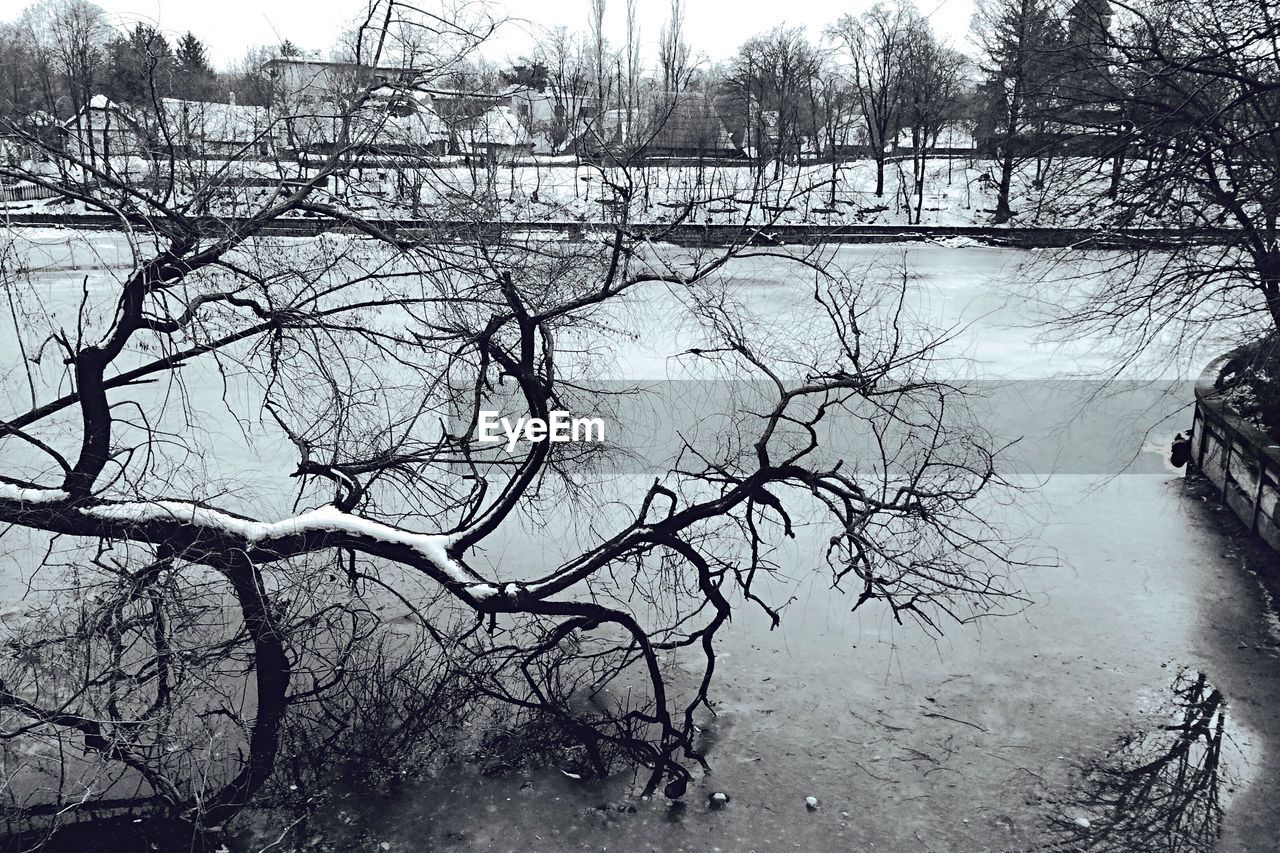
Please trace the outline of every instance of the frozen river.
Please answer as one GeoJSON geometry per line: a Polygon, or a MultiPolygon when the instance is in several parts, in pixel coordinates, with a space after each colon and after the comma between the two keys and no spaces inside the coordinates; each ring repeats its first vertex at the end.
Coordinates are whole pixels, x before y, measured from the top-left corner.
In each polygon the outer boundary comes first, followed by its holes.
{"type": "MultiPolygon", "coordinates": [[[[909,269],[913,308],[936,324],[961,329],[953,345],[958,371],[989,390],[988,424],[995,433],[1024,439],[1014,454],[1026,501],[1009,519],[1010,533],[1032,528],[1057,563],[1019,575],[1032,602],[1021,614],[949,629],[940,642],[873,610],[849,614],[847,599],[832,596],[819,576],[803,571],[804,543],[795,548],[794,601],[777,631],[758,611],[740,610],[724,639],[718,667],[717,716],[708,726],[712,771],[679,807],[629,799],[630,775],[604,785],[575,784],[553,771],[487,779],[475,767],[377,799],[353,795],[322,832],[334,843],[388,843],[392,849],[743,851],[808,850],[955,851],[1070,850],[1126,851],[1273,850],[1280,825],[1273,806],[1280,794],[1280,634],[1253,569],[1270,565],[1271,558],[1222,533],[1234,523],[1165,462],[1172,435],[1189,425],[1191,364],[1156,363],[1144,378],[1103,393],[1081,376],[1096,376],[1112,363],[1106,340],[1059,345],[1041,342],[1034,310],[1009,295],[1034,278],[1026,253],[991,249],[844,247],[845,263],[909,269]],[[1220,740],[1167,730],[1185,725],[1192,705],[1209,731],[1224,717],[1220,740]],[[732,797],[723,811],[709,810],[706,797],[717,790],[732,797]],[[1206,700],[1214,686],[1226,699],[1221,708],[1206,700]],[[1192,689],[1201,674],[1211,687],[1192,689]]],[[[657,333],[666,307],[651,304],[655,334],[628,350],[622,372],[633,378],[679,380],[669,356],[690,342],[657,333]]],[[[739,291],[766,315],[785,317],[798,298],[797,287],[764,264],[739,273],[739,291]]]]}
{"type": "MultiPolygon", "coordinates": [[[[1026,499],[1008,518],[1009,534],[1034,533],[1053,562],[1018,575],[1031,603],[1020,614],[954,627],[939,641],[870,608],[850,614],[848,598],[832,597],[818,575],[803,571],[804,541],[794,552],[792,602],[778,631],[758,611],[742,609],[722,638],[714,719],[706,727],[712,773],[692,785],[683,808],[628,797],[631,776],[589,786],[571,781],[553,769],[491,778],[468,766],[382,796],[354,791],[312,829],[331,849],[630,850],[760,850],[998,851],[1047,849],[1117,851],[1206,850],[1221,813],[1222,850],[1274,850],[1280,820],[1280,633],[1253,572],[1269,559],[1221,532],[1233,523],[1164,461],[1170,437],[1190,423],[1188,365],[1159,364],[1140,382],[1118,385],[1105,394],[1079,377],[1105,371],[1112,356],[1104,340],[1057,345],[1039,341],[1033,309],[1010,294],[1044,285],[1024,265],[1032,256],[1012,250],[918,246],[844,247],[846,265],[908,270],[909,305],[919,316],[957,331],[949,350],[959,375],[989,390],[987,420],[997,435],[1024,438],[1011,459],[1026,499]],[[716,790],[732,797],[724,810],[708,810],[705,797],[716,790]],[[1168,729],[1199,714],[1202,725],[1168,729]]],[[[632,309],[653,328],[605,370],[620,378],[682,381],[670,357],[689,346],[668,320],[674,307],[658,297],[632,309]]],[[[763,314],[787,320],[799,290],[766,262],[736,269],[736,293],[763,314]]],[[[79,289],[83,269],[109,265],[118,247],[104,234],[89,260],[63,263],[56,235],[42,234],[53,269],[36,276],[43,287],[79,289]]],[[[229,440],[219,455],[226,475],[257,469],[270,446],[246,454],[229,440]]]]}

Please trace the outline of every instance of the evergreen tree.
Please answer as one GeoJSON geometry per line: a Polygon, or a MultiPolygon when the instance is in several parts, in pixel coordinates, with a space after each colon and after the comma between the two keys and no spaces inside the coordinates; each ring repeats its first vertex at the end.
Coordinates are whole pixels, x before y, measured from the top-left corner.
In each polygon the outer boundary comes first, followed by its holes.
{"type": "Polygon", "coordinates": [[[1026,155],[1040,155],[1051,140],[1046,139],[1045,126],[1049,122],[1059,79],[1063,41],[1062,27],[1052,13],[1047,0],[989,0],[980,4],[974,19],[973,28],[983,51],[980,67],[985,78],[977,92],[982,101],[980,135],[987,139],[1000,166],[995,215],[996,223],[1006,222],[1012,215],[1009,199],[1015,164],[1026,155]]]}
{"type": "Polygon", "coordinates": [[[1066,14],[1066,44],[1063,53],[1066,66],[1062,84],[1062,94],[1070,102],[1083,106],[1097,107],[1101,105],[1114,103],[1116,92],[1111,76],[1111,57],[1108,45],[1113,9],[1108,0],[1075,0],[1066,14]]]}
{"type": "Polygon", "coordinates": [[[178,40],[175,56],[175,78],[174,93],[179,97],[191,100],[208,100],[219,95],[216,91],[216,75],[208,60],[205,46],[193,33],[188,32],[178,40]]]}
{"type": "Polygon", "coordinates": [[[125,104],[148,104],[154,95],[160,97],[172,95],[174,66],[172,51],[165,37],[157,29],[139,22],[127,35],[116,37],[107,44],[106,72],[103,83],[103,92],[114,101],[125,104]]]}

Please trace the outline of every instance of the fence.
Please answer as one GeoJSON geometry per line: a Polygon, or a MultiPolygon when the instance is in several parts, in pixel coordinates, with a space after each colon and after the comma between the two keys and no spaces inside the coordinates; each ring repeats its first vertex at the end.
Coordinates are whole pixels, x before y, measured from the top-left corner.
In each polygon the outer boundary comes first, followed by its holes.
{"type": "Polygon", "coordinates": [[[41,186],[33,184],[0,184],[0,202],[15,202],[39,200],[52,198],[58,195],[57,191],[41,186]]]}
{"type": "Polygon", "coordinates": [[[1268,435],[1242,418],[1229,408],[1219,393],[1218,380],[1228,367],[1247,355],[1246,350],[1238,350],[1214,360],[1205,370],[1196,385],[1196,400],[1192,439],[1193,462],[1203,475],[1218,488],[1224,502],[1246,526],[1276,550],[1280,550],[1280,445],[1268,435]]]}

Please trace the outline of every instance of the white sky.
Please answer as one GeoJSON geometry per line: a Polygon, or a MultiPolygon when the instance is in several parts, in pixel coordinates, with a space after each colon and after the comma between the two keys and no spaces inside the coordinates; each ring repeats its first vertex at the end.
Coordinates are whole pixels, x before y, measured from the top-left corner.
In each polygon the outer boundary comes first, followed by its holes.
{"type": "MultiPolygon", "coordinates": [[[[94,0],[116,25],[128,26],[142,20],[175,37],[189,29],[204,41],[216,66],[222,67],[241,59],[249,46],[275,44],[287,38],[305,49],[327,51],[348,22],[365,6],[366,0],[94,0]]],[[[686,33],[695,53],[706,53],[713,61],[728,58],[744,40],[779,23],[806,27],[812,37],[845,12],[858,13],[874,3],[869,0],[686,0],[686,33]]],[[[560,25],[585,31],[589,0],[494,0],[513,19],[484,53],[497,62],[525,54],[535,42],[538,25],[549,27],[560,25]]],[[[937,33],[954,46],[964,49],[974,0],[913,0],[923,13],[930,16],[937,33]]],[[[637,0],[648,64],[655,60],[658,32],[668,12],[669,0],[637,0]]],[[[607,0],[607,25],[616,44],[624,32],[624,0],[607,0]]],[[[20,12],[25,0],[0,0],[0,19],[12,19],[20,12]]]]}

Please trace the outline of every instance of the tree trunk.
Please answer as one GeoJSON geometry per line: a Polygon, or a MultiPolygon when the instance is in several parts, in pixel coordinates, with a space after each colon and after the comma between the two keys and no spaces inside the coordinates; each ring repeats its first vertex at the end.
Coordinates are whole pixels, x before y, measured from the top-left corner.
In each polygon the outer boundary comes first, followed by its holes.
{"type": "Polygon", "coordinates": [[[1110,184],[1108,191],[1108,198],[1114,200],[1118,198],[1119,190],[1123,175],[1126,151],[1123,145],[1116,152],[1112,160],[1112,167],[1110,184]]]}
{"type": "Polygon", "coordinates": [[[1262,288],[1264,292],[1268,311],[1272,322],[1273,330],[1280,331],[1280,276],[1263,281],[1262,288]]]}
{"type": "Polygon", "coordinates": [[[884,191],[884,179],[885,161],[882,151],[875,157],[877,170],[875,196],[878,197],[883,197],[884,191]]]}
{"type": "Polygon", "coordinates": [[[282,639],[276,630],[258,570],[246,556],[240,555],[232,558],[224,573],[234,589],[246,630],[253,642],[256,696],[255,717],[249,740],[249,753],[243,768],[231,782],[202,805],[198,821],[209,826],[222,824],[241,810],[274,772],[279,743],[279,732],[287,704],[287,693],[291,675],[290,666],[282,639]]]}
{"type": "Polygon", "coordinates": [[[1010,197],[1014,160],[1012,147],[1006,144],[1001,153],[1001,174],[998,186],[997,202],[994,221],[996,225],[1008,222],[1012,215],[1010,204],[1010,197]]]}
{"type": "MultiPolygon", "coordinates": [[[[1253,256],[1254,263],[1259,279],[1259,288],[1262,292],[1272,324],[1273,330],[1280,331],[1280,249],[1253,256]]],[[[1268,229],[1267,236],[1271,236],[1270,232],[1275,228],[1273,224],[1271,229],[1268,229]]]]}
{"type": "Polygon", "coordinates": [[[915,224],[920,224],[922,219],[923,196],[925,179],[924,172],[926,162],[925,147],[926,134],[918,128],[912,128],[912,135],[913,152],[912,156],[913,166],[913,191],[916,197],[915,224]]]}
{"type": "Polygon", "coordinates": [[[922,148],[919,156],[918,171],[916,179],[916,224],[920,224],[922,220],[923,199],[925,184],[925,177],[924,172],[926,165],[926,156],[922,148]]]}

